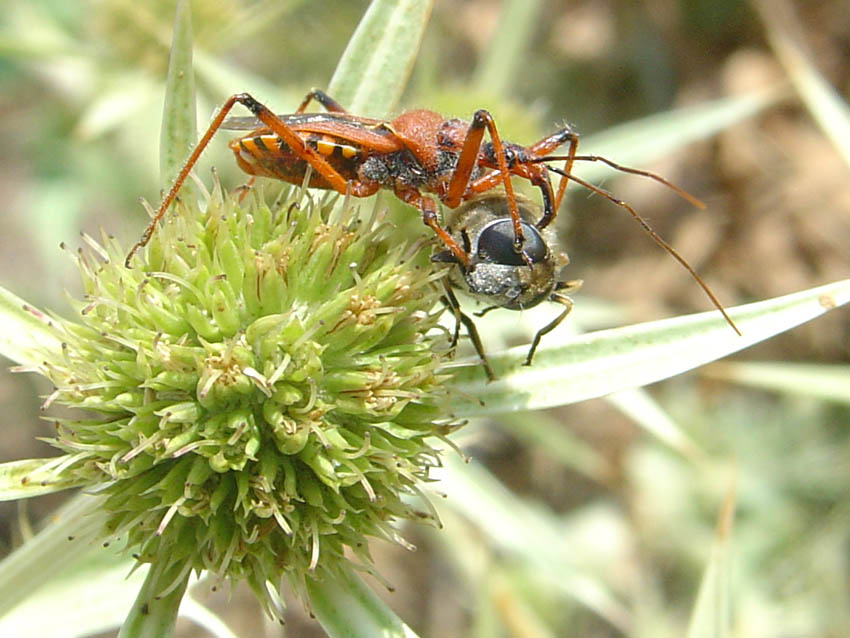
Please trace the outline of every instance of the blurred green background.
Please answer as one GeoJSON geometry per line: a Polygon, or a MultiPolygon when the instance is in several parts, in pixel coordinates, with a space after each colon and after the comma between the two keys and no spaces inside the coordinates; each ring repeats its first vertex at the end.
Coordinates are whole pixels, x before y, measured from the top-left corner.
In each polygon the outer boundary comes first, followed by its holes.
{"type": "MultiPolygon", "coordinates": [[[[753,390],[727,381],[734,372],[719,365],[652,387],[651,392],[701,451],[692,455],[667,447],[602,399],[537,415],[472,425],[458,438],[471,458],[510,489],[516,501],[563,523],[563,541],[575,547],[577,579],[592,575],[588,597],[562,598],[537,581],[530,566],[513,563],[482,542],[475,525],[446,510],[445,531],[404,530],[420,550],[413,554],[376,542],[379,568],[397,590],[384,598],[422,636],[682,636],[692,612],[723,500],[734,488],[738,504],[731,548],[732,636],[850,636],[850,457],[846,392],[824,390],[819,375],[848,370],[847,312],[837,312],[745,352],[739,359],[816,364],[782,391],[753,390]],[[592,606],[597,586],[616,604],[592,606]]],[[[172,0],[6,0],[0,12],[0,283],[38,306],[66,310],[62,291],[78,292],[74,267],[58,247],[64,241],[75,251],[82,232],[134,241],[148,219],[137,198],[159,201],[158,131],[174,4],[172,0]]],[[[785,73],[769,47],[764,23],[752,4],[731,0],[556,1],[438,0],[401,108],[424,107],[467,119],[477,107],[491,110],[505,139],[528,144],[567,121],[586,136],[638,118],[785,83],[785,73]]],[[[643,214],[689,260],[727,305],[770,297],[847,277],[850,267],[850,184],[848,167],[791,90],[775,107],[647,165],[706,201],[709,210],[698,212],[655,183],[628,175],[603,183],[643,214]]],[[[292,111],[309,87],[325,87],[348,39],[368,3],[364,0],[206,0],[193,3],[200,126],[230,93],[248,91],[280,112],[292,111]]],[[[605,308],[624,321],[645,320],[707,308],[701,292],[673,260],[657,248],[621,210],[576,188],[557,220],[558,231],[572,261],[566,276],[586,280],[576,307],[605,308]]],[[[818,69],[845,98],[850,92],[850,12],[842,0],[785,3],[770,6],[793,9],[787,26],[804,42],[818,69]]],[[[50,430],[39,418],[39,395],[47,390],[32,376],[11,374],[0,370],[0,402],[6,415],[1,461],[51,454],[35,437],[50,430]]],[[[0,552],[18,545],[30,519],[39,520],[58,503],[54,496],[19,505],[0,503],[0,552]]],[[[280,635],[281,629],[266,625],[251,597],[237,591],[230,602],[215,596],[210,602],[243,636],[280,635]]],[[[196,171],[204,178],[213,164],[227,189],[243,183],[221,135],[196,171]]],[[[298,604],[292,604],[286,636],[324,635],[298,604]]],[[[413,215],[406,232],[425,232],[413,215]]],[[[203,635],[187,624],[180,636],[203,635]]]]}

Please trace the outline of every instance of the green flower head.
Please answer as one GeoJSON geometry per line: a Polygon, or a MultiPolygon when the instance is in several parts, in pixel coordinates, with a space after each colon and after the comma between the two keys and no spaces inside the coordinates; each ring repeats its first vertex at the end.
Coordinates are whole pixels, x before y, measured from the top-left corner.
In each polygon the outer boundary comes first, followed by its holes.
{"type": "Polygon", "coordinates": [[[43,371],[57,387],[48,402],[88,411],[85,418],[58,420],[54,445],[66,453],[56,471],[72,482],[105,495],[108,536],[123,536],[142,562],[184,565],[184,572],[209,570],[223,579],[246,579],[272,613],[277,582],[285,574],[299,590],[307,577],[320,578],[342,562],[347,548],[362,568],[370,569],[367,536],[401,541],[391,522],[400,519],[435,519],[409,503],[439,459],[428,438],[445,436],[454,426],[440,412],[445,376],[438,372],[446,341],[436,322],[440,313],[433,271],[416,263],[425,257],[421,242],[405,243],[377,211],[366,222],[335,198],[316,204],[296,188],[271,207],[252,191],[242,205],[216,188],[203,213],[182,205],[155,234],[143,260],[136,258],[132,269],[123,267],[125,250],[110,238],[77,255],[85,292],[77,321],[55,320],[64,344],[62,356],[45,361],[43,371]]]}

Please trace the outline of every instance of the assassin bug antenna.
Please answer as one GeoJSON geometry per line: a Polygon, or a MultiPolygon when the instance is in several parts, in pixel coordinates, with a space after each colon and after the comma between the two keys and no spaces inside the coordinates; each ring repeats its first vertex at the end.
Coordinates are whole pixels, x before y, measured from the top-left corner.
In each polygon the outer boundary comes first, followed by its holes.
{"type": "MultiPolygon", "coordinates": [[[[604,189],[551,165],[549,169],[566,179],[570,180],[592,192],[602,196],[609,201],[626,210],[652,239],[657,244],[669,253],[690,275],[708,297],[712,304],[720,313],[732,329],[741,337],[741,332],[720,302],[708,286],[687,261],[678,251],[665,241],[631,205],[616,197],[604,189]]],[[[638,169],[621,166],[609,160],[592,155],[575,157],[586,157],[590,161],[602,161],[616,169],[624,172],[651,178],[669,187],[675,192],[701,208],[705,208],[705,204],[659,175],[638,169]]]]}
{"type": "MultiPolygon", "coordinates": [[[[654,231],[647,221],[628,203],[616,197],[611,193],[576,176],[564,170],[548,165],[548,169],[563,177],[562,181],[569,180],[601,196],[624,209],[638,222],[646,233],[660,246],[682,265],[701,288],[714,306],[722,315],[731,328],[741,337],[742,334],[723,306],[708,286],[679,252],[654,231]]],[[[577,155],[572,159],[586,161],[598,161],[606,164],[617,170],[628,173],[650,178],[666,186],[685,199],[701,209],[705,209],[705,204],[679,187],[660,176],[647,171],[623,166],[600,156],[590,155],[581,156],[577,155]]],[[[565,159],[561,156],[548,156],[531,160],[535,163],[565,159]]]]}
{"type": "MultiPolygon", "coordinates": [[[[659,175],[648,171],[622,165],[602,156],[592,155],[576,155],[572,157],[559,155],[551,155],[544,157],[536,158],[529,160],[532,163],[547,163],[553,161],[567,160],[568,161],[581,161],[598,162],[603,163],[616,170],[622,172],[637,175],[651,179],[663,185],[699,209],[704,210],[706,207],[705,203],[692,195],[682,188],[659,175]]],[[[563,175],[563,171],[548,167],[553,171],[563,175]]],[[[565,179],[572,179],[572,175],[568,175],[565,179]]]]}

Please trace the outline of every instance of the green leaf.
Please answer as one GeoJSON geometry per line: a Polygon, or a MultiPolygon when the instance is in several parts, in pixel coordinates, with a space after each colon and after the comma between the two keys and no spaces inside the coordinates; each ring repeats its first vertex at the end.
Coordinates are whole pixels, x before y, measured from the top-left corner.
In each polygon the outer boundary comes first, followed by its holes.
{"type": "Polygon", "coordinates": [[[49,636],[53,638],[73,638],[112,631],[119,626],[143,581],[147,566],[131,574],[132,560],[127,558],[119,558],[113,550],[105,561],[105,551],[101,546],[72,553],[78,558],[74,563],[61,570],[51,569],[52,579],[42,578],[43,585],[32,595],[0,619],[0,636],[49,636]],[[43,612],[49,607],[50,614],[43,612]]]}
{"type": "Polygon", "coordinates": [[[591,444],[569,429],[561,427],[561,423],[549,413],[539,412],[534,419],[529,419],[522,413],[504,414],[498,420],[474,421],[463,428],[464,437],[487,436],[493,427],[498,427],[515,438],[524,445],[537,449],[539,453],[545,455],[569,470],[583,474],[592,480],[601,483],[612,480],[613,470],[611,462],[591,444]]]}
{"type": "Polygon", "coordinates": [[[196,109],[194,75],[192,61],[192,37],[190,4],[185,0],[179,0],[176,11],[167,77],[160,141],[160,168],[163,185],[171,185],[195,144],[197,135],[196,109]]]}
{"type": "Polygon", "coordinates": [[[356,638],[368,636],[380,636],[384,638],[415,638],[416,634],[399,619],[361,579],[348,569],[337,578],[320,581],[307,580],[307,592],[312,611],[330,638],[356,638]]]}
{"type": "Polygon", "coordinates": [[[373,0],[360,22],[345,50],[328,87],[328,92],[352,113],[363,116],[385,118],[398,103],[414,64],[434,0],[373,0]]]}
{"type": "Polygon", "coordinates": [[[473,364],[456,372],[454,386],[459,393],[454,412],[459,417],[544,408],[568,404],[647,384],[676,375],[745,348],[812,319],[850,301],[850,279],[792,294],[728,310],[744,335],[739,337],[716,311],[597,332],[571,338],[560,344],[547,343],[539,349],[531,366],[522,366],[528,348],[522,347],[488,357],[498,379],[488,385],[481,366],[473,364]]]}
{"type": "Polygon", "coordinates": [[[19,460],[0,464],[0,501],[8,501],[51,493],[78,486],[73,482],[63,478],[61,473],[55,472],[55,468],[63,461],[65,457],[56,457],[52,458],[19,460]]]}
{"type": "Polygon", "coordinates": [[[658,404],[649,393],[642,389],[633,389],[618,392],[606,397],[607,401],[617,407],[621,412],[629,417],[646,431],[657,438],[666,445],[692,461],[705,460],[705,453],[658,404]]]}
{"type": "Polygon", "coordinates": [[[57,573],[67,566],[74,564],[96,538],[102,535],[102,528],[106,517],[101,510],[103,498],[80,493],[51,515],[51,523],[22,546],[0,561],[0,618],[46,583],[50,575],[57,573]]]}
{"type": "MultiPolygon", "coordinates": [[[[548,591],[574,599],[595,612],[625,634],[634,621],[628,608],[618,600],[605,578],[594,571],[593,561],[585,561],[587,546],[570,534],[569,518],[560,518],[547,509],[513,494],[480,464],[463,462],[456,454],[446,454],[443,458],[443,466],[432,473],[448,496],[445,503],[435,503],[439,511],[451,507],[473,523],[486,542],[501,553],[512,558],[548,591]]],[[[598,555],[604,552],[605,539],[595,537],[593,550],[598,555]]]]}
{"type": "MultiPolygon", "coordinates": [[[[36,592],[0,618],[0,636],[48,636],[52,638],[74,638],[104,633],[112,635],[121,624],[144,582],[150,565],[142,565],[136,569],[132,559],[111,549],[95,545],[88,548],[80,548],[70,554],[75,557],[74,562],[60,570],[50,569],[53,576],[39,587],[36,592]],[[50,608],[51,614],[44,614],[44,608],[50,608]]],[[[187,595],[180,604],[180,617],[190,619],[215,638],[237,638],[235,634],[213,613],[187,595]]]]}
{"type": "Polygon", "coordinates": [[[0,354],[23,366],[35,367],[41,364],[44,356],[39,353],[46,349],[52,350],[57,353],[61,351],[61,342],[56,333],[51,327],[51,320],[43,313],[1,286],[0,289],[0,354]]]}

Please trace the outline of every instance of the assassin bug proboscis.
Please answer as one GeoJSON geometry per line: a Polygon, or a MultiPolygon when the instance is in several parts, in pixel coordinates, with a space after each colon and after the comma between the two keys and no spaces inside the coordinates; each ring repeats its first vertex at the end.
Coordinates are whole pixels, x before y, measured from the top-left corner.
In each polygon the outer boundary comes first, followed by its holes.
{"type": "Polygon", "coordinates": [[[602,162],[617,170],[648,177],[663,184],[698,207],[704,207],[700,201],[658,175],[620,165],[597,155],[577,155],[578,135],[567,126],[527,147],[501,140],[492,116],[484,108],[475,112],[471,122],[446,118],[432,111],[421,109],[407,111],[390,121],[352,115],[322,90],[312,89],[293,114],[277,115],[247,93],[235,94],[225,101],[186,161],[143,234],[125,259],[128,267],[136,250],[145,246],[210,140],[219,129],[251,131],[228,143],[241,169],[250,175],[269,177],[300,185],[307,179],[307,186],[367,198],[382,188],[391,189],[398,198],[420,210],[424,223],[434,231],[455,263],[468,273],[475,269],[468,249],[440,224],[436,200],[422,193],[432,194],[450,209],[502,185],[512,232],[511,250],[528,268],[534,268],[534,255],[529,252],[525,237],[532,228],[542,232],[555,218],[569,180],[573,181],[625,209],[641,224],[645,231],[689,272],[730,325],[741,334],[716,297],[682,256],[661,238],[631,206],[602,189],[570,173],[576,161],[602,162]],[[542,192],[542,214],[534,223],[522,222],[511,180],[513,175],[527,180],[542,192]],[[226,117],[237,103],[252,111],[253,117],[226,117]],[[321,104],[327,112],[309,113],[305,110],[313,99],[321,104]],[[549,171],[561,176],[557,189],[553,189],[549,171]],[[551,154],[566,143],[567,154],[551,154]],[[563,161],[561,169],[548,164],[563,161]],[[491,140],[484,142],[485,131],[491,140]]]}

